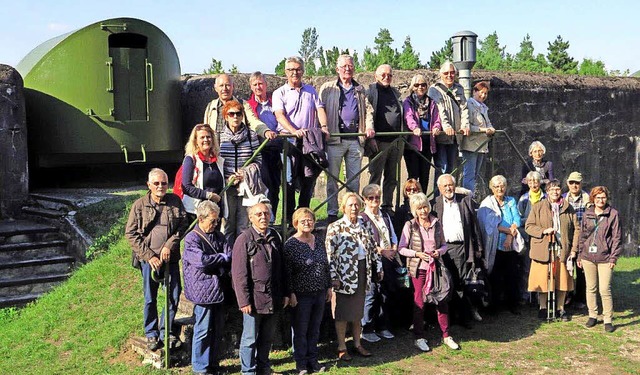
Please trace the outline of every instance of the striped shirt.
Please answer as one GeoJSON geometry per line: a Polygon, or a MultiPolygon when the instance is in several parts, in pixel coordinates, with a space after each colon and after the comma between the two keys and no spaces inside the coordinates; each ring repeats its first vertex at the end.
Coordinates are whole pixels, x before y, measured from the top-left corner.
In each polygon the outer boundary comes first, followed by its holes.
{"type": "MultiPolygon", "coordinates": [[[[220,156],[224,158],[223,170],[225,181],[235,172],[240,170],[246,161],[251,157],[253,153],[259,146],[259,140],[256,133],[252,130],[247,131],[247,127],[243,124],[241,128],[237,133],[233,133],[226,125],[220,135],[220,156]]],[[[254,159],[254,162],[260,165],[262,160],[261,154],[254,159]]]]}

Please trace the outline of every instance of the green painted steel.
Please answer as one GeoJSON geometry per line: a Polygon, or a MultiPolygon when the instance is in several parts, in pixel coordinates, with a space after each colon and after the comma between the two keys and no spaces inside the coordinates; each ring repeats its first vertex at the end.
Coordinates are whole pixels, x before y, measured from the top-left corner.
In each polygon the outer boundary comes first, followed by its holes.
{"type": "Polygon", "coordinates": [[[142,20],[130,18],[116,18],[95,23],[45,42],[30,52],[16,67],[24,79],[30,154],[37,167],[47,167],[101,163],[125,163],[125,150],[131,162],[141,158],[143,148],[147,163],[180,161],[183,149],[180,107],[180,65],[176,50],[169,38],[157,27],[142,20]]]}

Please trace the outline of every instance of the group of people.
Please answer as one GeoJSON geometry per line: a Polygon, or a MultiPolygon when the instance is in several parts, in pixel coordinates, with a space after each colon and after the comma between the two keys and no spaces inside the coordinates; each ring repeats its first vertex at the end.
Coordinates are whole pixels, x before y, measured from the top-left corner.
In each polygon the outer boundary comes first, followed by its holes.
{"type": "Polygon", "coordinates": [[[375,72],[376,83],[365,88],[354,80],[353,57],[342,54],[337,61],[337,80],[324,83],[318,91],[303,82],[304,62],[296,56],[285,60],[286,83],[268,96],[266,79],[259,71],[250,76],[251,96],[246,102],[235,97],[232,78],[225,74],[217,76],[214,88],[219,96],[206,106],[204,122],[194,127],[185,148],[185,156],[172,193],[167,193],[169,178],[161,169],[150,170],[147,183],[150,192],[133,204],[125,232],[133,249],[134,264],[141,269],[145,302],[143,316],[148,348],[158,349],[168,328],[172,345],[180,344],[174,332],[158,319],[156,300],[161,272],[170,272],[168,321],[173,322],[181,292],[180,271],[180,241],[184,238],[183,267],[185,296],[195,304],[192,357],[193,373],[216,373],[227,299],[234,299],[244,319],[239,352],[242,374],[270,373],[269,353],[279,310],[292,307],[292,339],[297,371],[301,374],[325,371],[318,361],[318,343],[325,304],[330,301],[337,337],[338,359],[348,362],[352,357],[346,345],[347,330],[350,325],[355,353],[365,357],[372,356],[361,341],[391,340],[398,325],[412,325],[417,349],[430,351],[424,327],[425,307],[434,304],[444,344],[454,350],[461,348],[449,333],[450,316],[463,326],[482,319],[481,308],[501,304],[517,315],[522,297],[537,292],[541,318],[549,317],[547,298],[551,288],[558,311],[552,314],[565,321],[570,318],[564,308],[567,292],[574,290],[574,269],[586,289],[573,298],[585,297],[589,313],[588,328],[597,324],[597,292],[601,294],[605,329],[612,332],[611,274],[621,250],[621,230],[617,211],[608,204],[609,190],[599,185],[588,194],[581,189],[582,175],[574,171],[567,179],[568,192],[563,195],[543,144],[534,141],[529,150],[530,160],[523,168],[521,199],[507,196],[507,180],[498,174],[488,182],[492,193],[478,205],[474,199],[475,185],[494,129],[487,114],[488,83],[480,82],[473,87],[473,98],[466,99],[461,85],[455,82],[456,67],[448,61],[442,65],[438,82],[428,87],[426,78],[419,74],[411,79],[411,93],[404,101],[392,86],[392,67],[382,64],[375,72]],[[317,164],[327,169],[328,225],[324,240],[315,232],[316,218],[309,205],[320,169],[317,164]],[[287,212],[282,215],[296,232],[285,241],[272,227],[279,200],[281,178],[286,177],[287,212]],[[396,167],[404,155],[409,178],[398,193],[405,197],[404,204],[393,211],[392,197],[397,187],[396,167]],[[360,191],[358,174],[365,151],[376,162],[369,165],[370,183],[360,191]],[[467,285],[483,280],[492,298],[476,300],[467,285]],[[463,159],[462,189],[457,188],[452,172],[460,151],[463,159]],[[427,199],[431,161],[435,164],[436,199],[427,199]],[[338,177],[343,162],[347,190],[338,205],[338,177]],[[395,137],[379,133],[412,131],[405,148],[395,137]],[[284,142],[290,142],[289,158],[281,158],[284,142]],[[269,140],[260,153],[255,152],[264,138],[269,140]],[[283,164],[287,163],[287,175],[282,177],[283,164]]]}

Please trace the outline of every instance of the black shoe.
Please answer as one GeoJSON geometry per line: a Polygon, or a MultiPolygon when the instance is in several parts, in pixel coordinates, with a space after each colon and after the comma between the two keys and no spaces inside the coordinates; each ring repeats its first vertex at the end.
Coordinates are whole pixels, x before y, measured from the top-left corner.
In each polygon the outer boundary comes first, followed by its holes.
{"type": "Polygon", "coordinates": [[[571,320],[571,316],[564,310],[560,310],[558,316],[559,319],[563,322],[568,322],[571,320]]]}
{"type": "Polygon", "coordinates": [[[160,348],[160,343],[157,337],[147,337],[146,342],[146,346],[148,350],[154,351],[160,348]]]}
{"type": "Polygon", "coordinates": [[[315,362],[309,366],[309,369],[311,373],[322,373],[326,371],[326,367],[317,362],[315,362]]]}
{"type": "Polygon", "coordinates": [[[597,320],[596,318],[592,318],[590,317],[586,323],[585,325],[587,328],[591,328],[595,326],[597,324],[597,320]]]}
{"type": "Polygon", "coordinates": [[[170,349],[176,349],[181,347],[182,343],[177,337],[172,334],[170,334],[169,339],[169,345],[170,349]]]}
{"type": "Polygon", "coordinates": [[[539,309],[538,314],[538,318],[541,320],[546,321],[547,319],[547,309],[539,309]]]}
{"type": "Polygon", "coordinates": [[[604,326],[605,331],[609,333],[613,332],[615,331],[615,327],[611,324],[613,323],[605,323],[604,326]]]}

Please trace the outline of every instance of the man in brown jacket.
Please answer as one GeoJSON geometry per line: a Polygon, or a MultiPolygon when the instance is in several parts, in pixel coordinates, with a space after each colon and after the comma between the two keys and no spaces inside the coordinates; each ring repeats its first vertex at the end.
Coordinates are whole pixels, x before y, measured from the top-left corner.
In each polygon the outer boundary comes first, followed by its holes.
{"type": "MultiPolygon", "coordinates": [[[[145,335],[147,339],[147,347],[151,350],[156,350],[161,346],[159,338],[164,337],[164,310],[159,323],[157,311],[157,295],[159,284],[153,277],[153,273],[158,274],[162,269],[164,263],[169,263],[170,283],[170,293],[169,321],[172,326],[177,309],[181,290],[179,266],[180,254],[180,241],[188,225],[185,209],[179,197],[173,194],[167,194],[168,182],[167,174],[161,169],[155,168],[149,172],[147,184],[149,191],[145,196],[135,201],[131,209],[125,231],[126,236],[133,250],[134,265],[141,269],[145,302],[143,313],[145,335]]],[[[171,345],[176,346],[180,343],[172,333],[171,338],[171,345]]]]}

